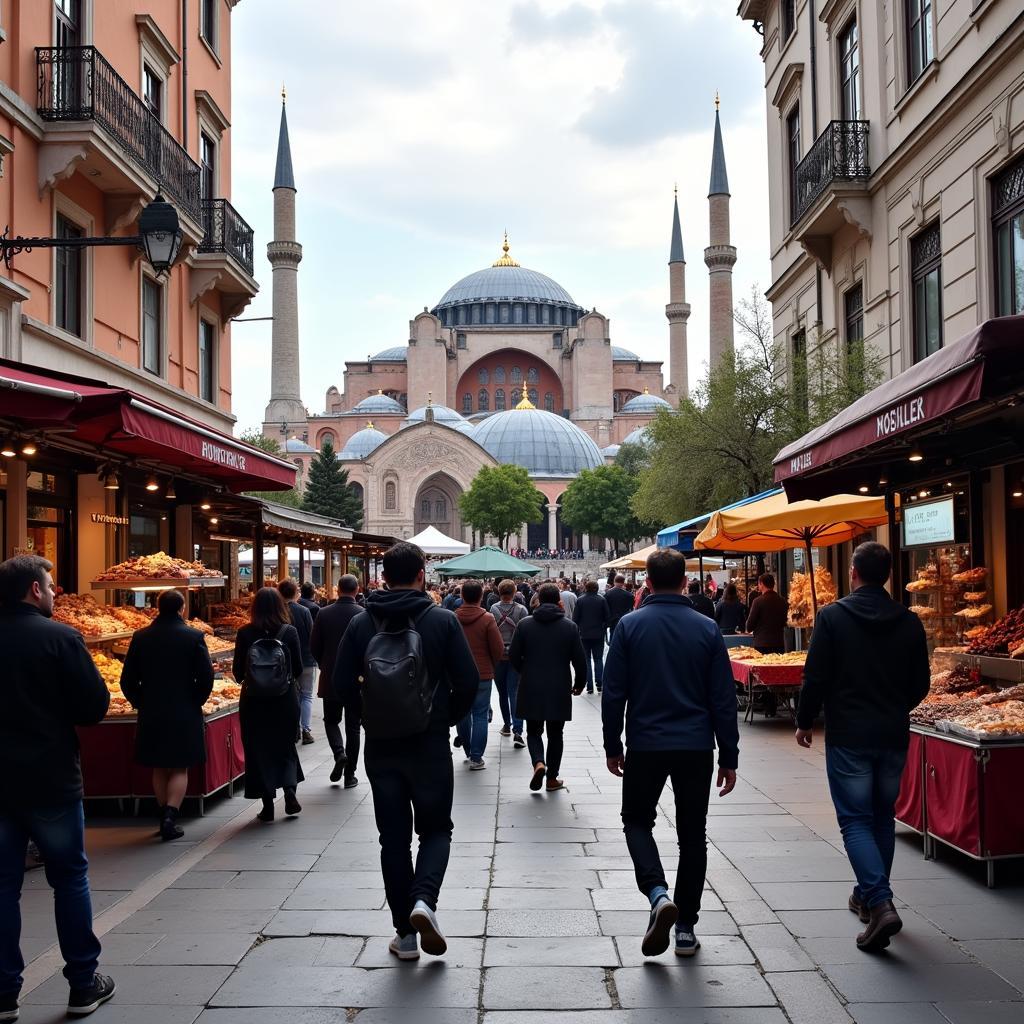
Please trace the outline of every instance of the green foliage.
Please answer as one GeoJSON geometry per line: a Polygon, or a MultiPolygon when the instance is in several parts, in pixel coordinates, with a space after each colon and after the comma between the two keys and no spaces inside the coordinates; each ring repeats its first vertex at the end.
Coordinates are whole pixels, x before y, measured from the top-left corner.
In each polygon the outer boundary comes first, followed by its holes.
{"type": "Polygon", "coordinates": [[[562,499],[562,519],[576,531],[613,539],[618,547],[619,542],[629,543],[650,533],[650,527],[638,519],[630,504],[639,484],[637,477],[629,475],[621,465],[606,465],[582,471],[569,486],[562,499]]]}
{"type": "MultiPolygon", "coordinates": [[[[244,492],[247,496],[288,506],[297,509],[302,507],[302,493],[300,489],[294,487],[284,491],[260,491],[244,492]]],[[[239,440],[258,448],[275,457],[283,458],[284,454],[280,444],[276,439],[264,436],[258,428],[252,427],[242,431],[239,440]]]]}
{"type": "Polygon", "coordinates": [[[643,470],[649,467],[651,459],[650,449],[644,444],[629,443],[621,445],[614,459],[615,464],[623,469],[629,477],[638,477],[643,470]]]}
{"type": "Polygon", "coordinates": [[[459,508],[463,519],[477,531],[497,537],[503,547],[507,536],[521,528],[522,524],[540,522],[542,518],[541,504],[545,499],[536,489],[525,468],[517,465],[504,464],[494,467],[483,467],[474,478],[470,488],[459,497],[459,508]]]}
{"type": "Polygon", "coordinates": [[[243,430],[239,439],[248,444],[258,448],[272,455],[279,456],[283,454],[280,443],[274,438],[263,435],[259,428],[251,427],[243,430]]]}
{"type": "Polygon", "coordinates": [[[307,511],[337,519],[352,528],[359,529],[362,524],[362,501],[348,484],[348,471],[339,464],[331,440],[327,439],[323,443],[320,451],[310,465],[306,490],[302,506],[307,511]]]}

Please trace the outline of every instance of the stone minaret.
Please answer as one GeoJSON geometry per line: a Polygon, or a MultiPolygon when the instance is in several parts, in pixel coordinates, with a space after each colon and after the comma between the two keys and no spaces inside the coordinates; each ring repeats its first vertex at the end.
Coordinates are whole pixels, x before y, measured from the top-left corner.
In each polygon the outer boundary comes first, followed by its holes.
{"type": "Polygon", "coordinates": [[[688,395],[688,369],[687,324],[691,309],[685,298],[685,261],[676,189],[674,201],[670,254],[668,263],[669,271],[670,300],[665,310],[670,327],[670,386],[674,391],[677,401],[688,395]]]}
{"type": "Polygon", "coordinates": [[[719,101],[717,95],[713,153],[709,192],[710,244],[705,251],[705,262],[709,269],[710,281],[709,309],[710,319],[710,368],[714,369],[725,354],[734,351],[732,269],[737,259],[736,249],[730,243],[730,196],[719,113],[719,101]]]}
{"type": "Polygon", "coordinates": [[[288,423],[285,434],[302,436],[306,429],[307,417],[300,393],[297,270],[302,257],[302,247],[295,239],[295,188],[284,99],[285,95],[282,88],[282,107],[274,186],[274,240],[268,243],[267,252],[273,274],[272,303],[273,307],[271,371],[271,396],[265,412],[265,434],[275,438],[281,433],[281,423],[288,423]]]}

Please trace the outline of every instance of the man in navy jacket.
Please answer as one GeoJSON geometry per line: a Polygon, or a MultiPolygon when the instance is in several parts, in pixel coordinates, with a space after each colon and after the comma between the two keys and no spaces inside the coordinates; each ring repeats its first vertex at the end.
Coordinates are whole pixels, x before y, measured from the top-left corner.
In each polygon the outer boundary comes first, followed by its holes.
{"type": "Polygon", "coordinates": [[[671,549],[659,549],[647,558],[647,582],[653,593],[640,608],[622,619],[615,631],[605,665],[602,713],[608,771],[623,778],[622,818],[627,845],[634,864],[638,886],[651,903],[651,918],[641,949],[645,956],[655,956],[667,950],[671,928],[676,922],[675,953],[691,957],[700,946],[694,934],[707,867],[705,826],[716,742],[718,749],[720,797],[729,794],[735,786],[738,757],[738,730],[735,686],[724,642],[715,621],[699,613],[682,593],[686,569],[684,556],[671,549]],[[672,779],[680,854],[673,901],[668,895],[666,879],[653,835],[658,802],[668,778],[672,779]],[[628,755],[623,754],[622,734],[624,718],[628,755]]]}

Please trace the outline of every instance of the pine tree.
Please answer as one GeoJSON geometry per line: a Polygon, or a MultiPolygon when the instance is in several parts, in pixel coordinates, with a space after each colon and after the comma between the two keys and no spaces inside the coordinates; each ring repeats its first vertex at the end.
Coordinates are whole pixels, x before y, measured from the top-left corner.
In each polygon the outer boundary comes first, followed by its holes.
{"type": "Polygon", "coordinates": [[[340,520],[348,527],[359,529],[362,524],[362,500],[348,483],[348,471],[339,464],[330,439],[324,441],[320,451],[310,466],[303,506],[305,510],[340,520]]]}

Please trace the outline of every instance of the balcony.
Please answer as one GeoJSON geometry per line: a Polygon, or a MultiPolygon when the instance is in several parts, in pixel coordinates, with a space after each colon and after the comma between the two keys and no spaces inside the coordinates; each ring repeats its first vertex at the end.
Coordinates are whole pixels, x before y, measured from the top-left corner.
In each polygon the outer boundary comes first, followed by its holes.
{"type": "Polygon", "coordinates": [[[108,233],[133,221],[141,207],[159,191],[178,208],[185,234],[199,240],[201,223],[200,168],[96,48],[89,46],[36,48],[37,74],[37,113],[49,125],[40,156],[40,188],[49,187],[79,169],[93,180],[97,187],[110,195],[108,233]]]}
{"type": "Polygon", "coordinates": [[[200,253],[224,253],[249,275],[253,275],[254,259],[253,231],[227,199],[201,199],[204,236],[196,250],[200,253]]]}
{"type": "Polygon", "coordinates": [[[258,292],[258,285],[253,278],[254,256],[253,230],[226,198],[201,199],[203,236],[191,258],[191,300],[193,304],[206,292],[214,290],[220,294],[221,318],[224,323],[241,312],[258,292]]]}
{"type": "Polygon", "coordinates": [[[870,237],[870,202],[867,191],[870,170],[868,152],[870,121],[832,121],[815,141],[810,150],[798,164],[792,181],[791,224],[796,238],[827,273],[831,271],[831,238],[845,224],[853,224],[865,237],[870,237]]]}

